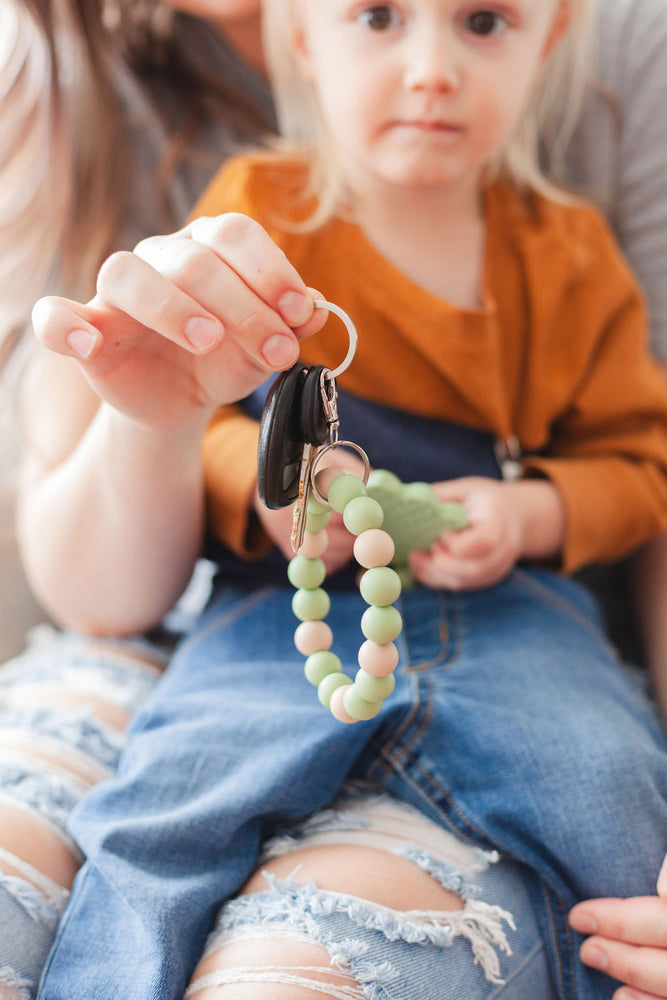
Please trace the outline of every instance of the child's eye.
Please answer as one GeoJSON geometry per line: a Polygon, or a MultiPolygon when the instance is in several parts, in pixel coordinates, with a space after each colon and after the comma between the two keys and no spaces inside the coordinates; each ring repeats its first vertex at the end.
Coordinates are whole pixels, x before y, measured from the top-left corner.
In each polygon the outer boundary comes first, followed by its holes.
{"type": "Polygon", "coordinates": [[[507,25],[507,21],[500,13],[490,10],[478,10],[467,17],[465,25],[470,32],[476,35],[484,37],[490,37],[499,34],[507,25]]]}
{"type": "Polygon", "coordinates": [[[400,18],[398,12],[391,6],[387,4],[375,4],[364,9],[358,16],[358,20],[364,25],[374,31],[384,31],[396,27],[400,22],[400,18]]]}

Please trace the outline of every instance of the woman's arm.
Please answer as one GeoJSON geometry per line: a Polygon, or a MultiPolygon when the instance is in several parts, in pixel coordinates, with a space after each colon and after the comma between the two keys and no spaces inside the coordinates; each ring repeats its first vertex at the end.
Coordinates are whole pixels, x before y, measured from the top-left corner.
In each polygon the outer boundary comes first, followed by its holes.
{"type": "Polygon", "coordinates": [[[203,492],[200,451],[203,434],[217,406],[247,395],[275,370],[290,366],[298,354],[297,338],[318,330],[326,316],[313,314],[312,294],[261,228],[244,217],[230,216],[198,220],[175,235],[144,241],[133,254],[116,254],[101,268],[97,295],[87,306],[54,298],[40,301],[33,320],[38,338],[51,350],[77,360],[76,376],[53,364],[42,364],[28,387],[26,405],[29,452],[19,506],[19,526],[24,558],[32,585],[51,614],[65,625],[96,632],[132,632],[157,623],[185,586],[200,548],[203,528],[203,492]]]}

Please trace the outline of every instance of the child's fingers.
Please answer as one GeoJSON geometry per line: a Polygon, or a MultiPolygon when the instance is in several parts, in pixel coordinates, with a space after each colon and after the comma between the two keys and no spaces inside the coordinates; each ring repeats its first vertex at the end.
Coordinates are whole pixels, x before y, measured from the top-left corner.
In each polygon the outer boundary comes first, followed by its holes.
{"type": "Polygon", "coordinates": [[[497,481],[482,477],[471,476],[433,483],[432,487],[438,498],[443,502],[464,503],[472,492],[483,487],[488,487],[490,483],[494,483],[497,481]]]}
{"type": "Polygon", "coordinates": [[[465,559],[452,556],[441,549],[430,553],[417,552],[412,554],[409,564],[411,572],[423,585],[439,589],[463,590],[486,586],[497,581],[500,572],[492,558],[480,559],[465,559]]]}
{"type": "Polygon", "coordinates": [[[489,526],[482,524],[473,524],[468,527],[458,531],[450,531],[442,535],[435,544],[434,551],[442,551],[453,557],[463,560],[477,560],[485,558],[491,554],[498,544],[498,538],[494,537],[489,526]]]}

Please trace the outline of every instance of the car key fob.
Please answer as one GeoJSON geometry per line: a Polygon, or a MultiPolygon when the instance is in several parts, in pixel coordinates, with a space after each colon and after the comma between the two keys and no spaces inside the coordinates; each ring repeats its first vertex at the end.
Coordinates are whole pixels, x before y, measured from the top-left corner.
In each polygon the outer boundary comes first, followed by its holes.
{"type": "Polygon", "coordinates": [[[328,438],[328,425],[322,398],[322,373],[328,370],[320,365],[308,367],[302,362],[298,362],[280,375],[269,388],[261,417],[258,450],[258,491],[261,502],[270,509],[279,509],[294,503],[299,492],[299,474],[306,444],[320,447],[328,438]]]}

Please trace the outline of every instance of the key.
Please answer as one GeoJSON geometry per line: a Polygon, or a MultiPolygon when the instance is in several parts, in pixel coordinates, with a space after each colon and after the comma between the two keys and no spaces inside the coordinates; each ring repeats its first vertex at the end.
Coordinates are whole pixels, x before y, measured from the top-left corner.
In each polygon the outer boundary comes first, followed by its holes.
{"type": "Polygon", "coordinates": [[[302,456],[300,465],[298,485],[298,495],[296,500],[293,518],[291,538],[291,544],[293,549],[296,554],[303,543],[308,512],[308,499],[312,489],[311,474],[314,460],[318,450],[307,442],[303,448],[302,456]]]}

